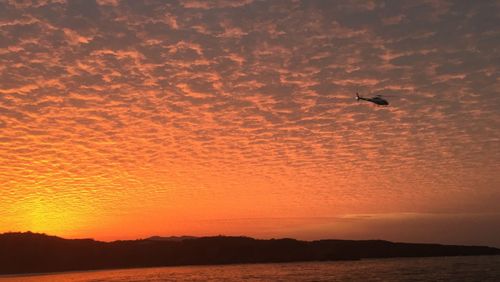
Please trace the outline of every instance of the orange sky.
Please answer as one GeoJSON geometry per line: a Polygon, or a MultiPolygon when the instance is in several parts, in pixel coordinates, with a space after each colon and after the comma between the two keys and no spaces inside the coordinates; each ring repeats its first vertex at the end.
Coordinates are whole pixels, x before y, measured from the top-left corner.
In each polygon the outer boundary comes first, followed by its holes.
{"type": "Polygon", "coordinates": [[[103,240],[136,238],[154,235],[244,235],[260,237],[384,239],[404,241],[500,245],[500,129],[499,63],[500,53],[499,6],[498,2],[397,1],[389,3],[382,1],[171,1],[46,1],[0,1],[0,232],[29,230],[67,237],[91,237],[103,240]],[[390,107],[380,107],[353,99],[356,91],[368,96],[379,94],[389,96],[390,107]]]}

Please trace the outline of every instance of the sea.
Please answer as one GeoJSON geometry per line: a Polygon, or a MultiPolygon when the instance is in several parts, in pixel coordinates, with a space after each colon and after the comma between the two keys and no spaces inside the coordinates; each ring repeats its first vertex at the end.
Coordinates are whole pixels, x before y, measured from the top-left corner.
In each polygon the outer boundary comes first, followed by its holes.
{"type": "Polygon", "coordinates": [[[500,255],[495,256],[472,256],[450,257],[416,258],[366,259],[356,261],[312,262],[280,263],[220,265],[212,266],[190,266],[168,267],[124,269],[88,271],[26,275],[0,276],[0,282],[9,281],[24,281],[28,282],[41,281],[60,282],[81,281],[103,282],[146,281],[496,281],[500,281],[500,255]]]}

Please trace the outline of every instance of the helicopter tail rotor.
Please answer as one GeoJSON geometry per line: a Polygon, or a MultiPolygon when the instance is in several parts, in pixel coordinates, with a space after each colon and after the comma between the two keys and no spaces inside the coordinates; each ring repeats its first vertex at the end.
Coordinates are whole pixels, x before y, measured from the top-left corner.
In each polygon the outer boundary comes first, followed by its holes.
{"type": "Polygon", "coordinates": [[[357,91],[356,94],[356,100],[359,101],[360,99],[360,97],[357,91]]]}

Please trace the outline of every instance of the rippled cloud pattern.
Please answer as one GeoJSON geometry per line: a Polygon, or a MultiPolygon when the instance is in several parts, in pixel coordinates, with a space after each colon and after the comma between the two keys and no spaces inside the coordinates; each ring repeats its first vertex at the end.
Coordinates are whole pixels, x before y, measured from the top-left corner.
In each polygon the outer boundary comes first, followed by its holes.
{"type": "Polygon", "coordinates": [[[61,235],[106,238],[136,237],[157,234],[211,234],[224,233],[272,236],[295,234],[295,230],[310,230],[303,238],[352,234],[370,237],[370,220],[425,215],[432,223],[443,216],[493,218],[487,221],[500,223],[500,106],[499,85],[500,8],[498,1],[267,1],[238,0],[188,1],[49,0],[45,1],[0,1],[0,231],[31,230],[61,235]],[[386,108],[353,99],[356,91],[363,95],[385,95],[391,104],[386,108]],[[346,228],[342,222],[356,220],[346,228]]]}

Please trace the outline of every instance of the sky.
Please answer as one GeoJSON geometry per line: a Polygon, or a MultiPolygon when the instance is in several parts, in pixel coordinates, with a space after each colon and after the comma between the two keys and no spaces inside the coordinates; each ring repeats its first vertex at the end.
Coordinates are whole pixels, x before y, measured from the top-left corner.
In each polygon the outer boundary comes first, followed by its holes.
{"type": "Polygon", "coordinates": [[[383,240],[500,246],[500,3],[496,1],[264,1],[254,0],[166,1],[71,0],[21,1],[0,0],[0,232],[31,231],[66,237],[106,240],[145,238],[154,235],[243,235],[261,238],[290,237],[307,240],[326,238],[383,240]],[[384,95],[391,105],[385,107],[354,99],[357,91],[363,96],[384,95]]]}

